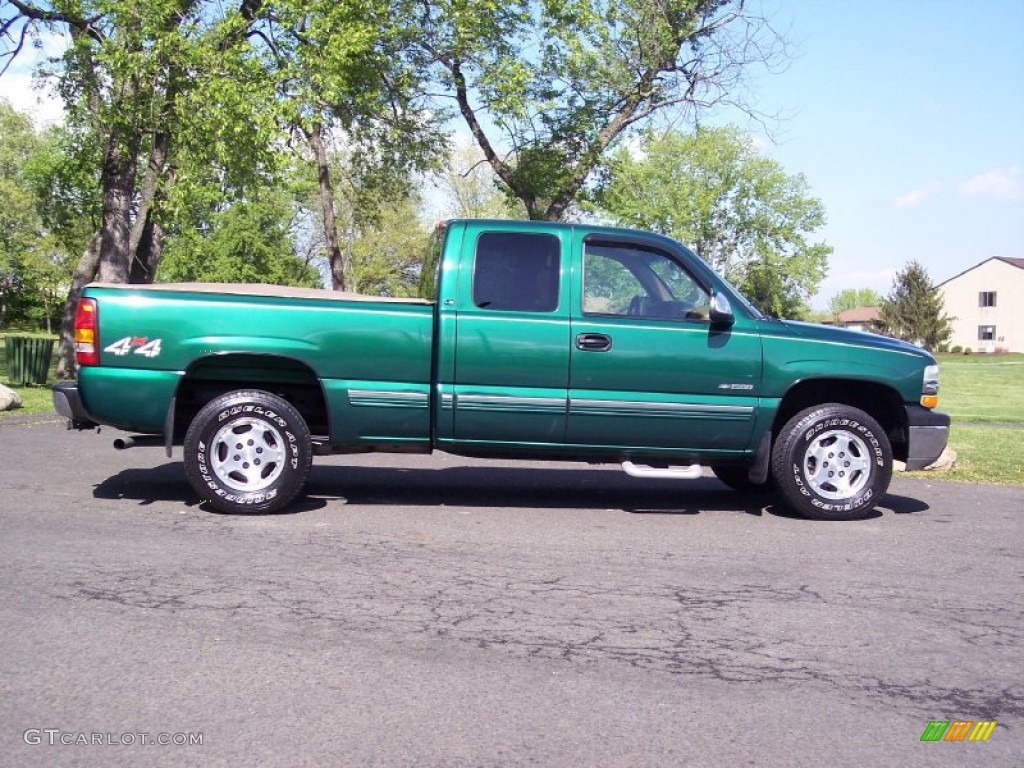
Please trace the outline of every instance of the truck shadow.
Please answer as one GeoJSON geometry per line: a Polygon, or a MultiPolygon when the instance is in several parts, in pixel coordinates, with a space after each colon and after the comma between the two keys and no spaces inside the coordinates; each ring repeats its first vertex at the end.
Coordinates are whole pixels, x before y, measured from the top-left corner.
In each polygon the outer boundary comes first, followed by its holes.
{"type": "MultiPolygon", "coordinates": [[[[696,515],[704,512],[737,511],[755,516],[770,515],[782,518],[801,519],[778,504],[772,494],[738,494],[713,477],[681,482],[634,479],[615,469],[586,468],[582,469],[492,466],[463,466],[444,468],[418,468],[314,465],[304,493],[285,510],[274,514],[293,514],[322,508],[332,502],[354,505],[482,507],[517,507],[535,509],[597,509],[620,510],[632,514],[696,515]]],[[[138,501],[139,506],[168,501],[216,512],[195,495],[186,480],[181,462],[169,462],[157,467],[126,469],[96,485],[93,494],[95,498],[138,501]]],[[[899,515],[927,511],[930,506],[919,499],[889,493],[879,507],[899,515]]],[[[875,511],[868,519],[882,517],[881,511],[875,511]]]]}

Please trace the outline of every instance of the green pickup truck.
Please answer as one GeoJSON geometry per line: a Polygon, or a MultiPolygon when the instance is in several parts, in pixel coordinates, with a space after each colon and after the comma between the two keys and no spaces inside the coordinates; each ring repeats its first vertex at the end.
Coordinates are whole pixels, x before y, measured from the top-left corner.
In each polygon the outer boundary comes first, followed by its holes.
{"type": "Polygon", "coordinates": [[[939,369],[927,351],[890,338],[765,317],[686,247],[655,234],[589,225],[456,219],[440,226],[422,273],[420,299],[398,299],[261,285],[161,284],[146,286],[92,284],[84,290],[75,321],[78,379],[54,387],[54,408],[76,429],[104,424],[138,434],[115,441],[117,448],[138,444],[183,445],[185,472],[196,493],[222,511],[273,511],[286,506],[302,491],[314,454],[382,451],[425,453],[437,450],[465,456],[618,463],[638,478],[678,480],[702,476],[702,464],[737,490],[774,489],[785,506],[814,519],[854,519],[868,514],[888,490],[894,457],[919,470],[935,460],[947,444],[949,417],[936,411],[939,369]]]}

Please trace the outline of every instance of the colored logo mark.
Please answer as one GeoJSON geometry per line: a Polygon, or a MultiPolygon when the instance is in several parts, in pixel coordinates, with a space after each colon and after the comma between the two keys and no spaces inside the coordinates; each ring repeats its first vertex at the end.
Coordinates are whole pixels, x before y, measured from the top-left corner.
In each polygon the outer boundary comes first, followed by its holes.
{"type": "Polygon", "coordinates": [[[940,741],[956,742],[969,741],[987,741],[997,725],[997,721],[930,721],[924,731],[920,740],[929,742],[940,741]]]}

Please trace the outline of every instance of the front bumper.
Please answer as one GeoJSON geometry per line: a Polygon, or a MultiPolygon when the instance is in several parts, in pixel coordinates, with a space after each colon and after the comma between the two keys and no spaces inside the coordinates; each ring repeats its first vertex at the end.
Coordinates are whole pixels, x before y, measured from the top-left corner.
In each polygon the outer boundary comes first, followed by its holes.
{"type": "Polygon", "coordinates": [[[908,425],[908,456],[905,467],[909,471],[921,470],[935,462],[942,453],[948,442],[950,418],[947,414],[926,409],[918,405],[906,406],[908,425]]]}
{"type": "Polygon", "coordinates": [[[90,416],[86,410],[79,394],[77,382],[67,381],[58,383],[52,387],[52,398],[55,411],[61,416],[68,420],[68,428],[81,430],[94,428],[99,425],[90,416]]]}

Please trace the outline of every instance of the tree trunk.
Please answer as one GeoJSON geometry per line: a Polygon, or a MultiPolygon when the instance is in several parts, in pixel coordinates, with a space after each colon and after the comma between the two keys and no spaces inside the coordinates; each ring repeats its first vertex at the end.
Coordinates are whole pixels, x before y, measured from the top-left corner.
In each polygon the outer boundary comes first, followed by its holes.
{"type": "Polygon", "coordinates": [[[103,206],[103,219],[100,250],[99,277],[100,282],[125,283],[129,281],[131,261],[130,241],[131,221],[131,204],[135,187],[136,161],[136,146],[122,147],[119,139],[120,131],[112,130],[108,139],[103,161],[101,178],[103,206]]]}
{"type": "Polygon", "coordinates": [[[97,272],[100,259],[101,233],[97,232],[92,237],[75,270],[63,313],[60,331],[57,366],[57,379],[73,379],[75,372],[74,321],[78,299],[84,286],[93,280],[97,272]]]}
{"type": "Polygon", "coordinates": [[[150,213],[148,220],[142,231],[139,242],[134,251],[135,256],[132,263],[130,282],[134,284],[150,284],[154,281],[158,264],[162,255],[162,250],[164,242],[164,230],[161,224],[150,213]]]}
{"type": "Polygon", "coordinates": [[[319,122],[315,122],[310,131],[303,131],[314,153],[318,172],[319,195],[322,209],[325,235],[332,280],[332,290],[344,291],[346,287],[344,261],[339,238],[334,203],[334,195],[330,175],[327,154],[323,143],[322,126],[319,122]]]}
{"type": "Polygon", "coordinates": [[[129,251],[131,258],[129,281],[135,284],[148,284],[154,281],[157,267],[161,253],[160,248],[154,248],[155,242],[153,236],[155,199],[157,195],[158,175],[163,173],[166,159],[167,142],[165,133],[161,132],[154,137],[154,141],[141,190],[137,216],[132,226],[129,241],[129,251]]]}
{"type": "MultiPolygon", "coordinates": [[[[171,139],[170,132],[164,129],[155,133],[141,189],[138,213],[130,234],[129,247],[131,262],[129,281],[136,284],[149,284],[154,282],[158,265],[162,255],[163,237],[163,227],[155,220],[154,211],[158,206],[158,199],[163,200],[159,184],[161,177],[169,185],[174,179],[167,166],[171,139]]],[[[177,89],[171,87],[165,97],[168,110],[173,109],[172,102],[177,89]]]]}

